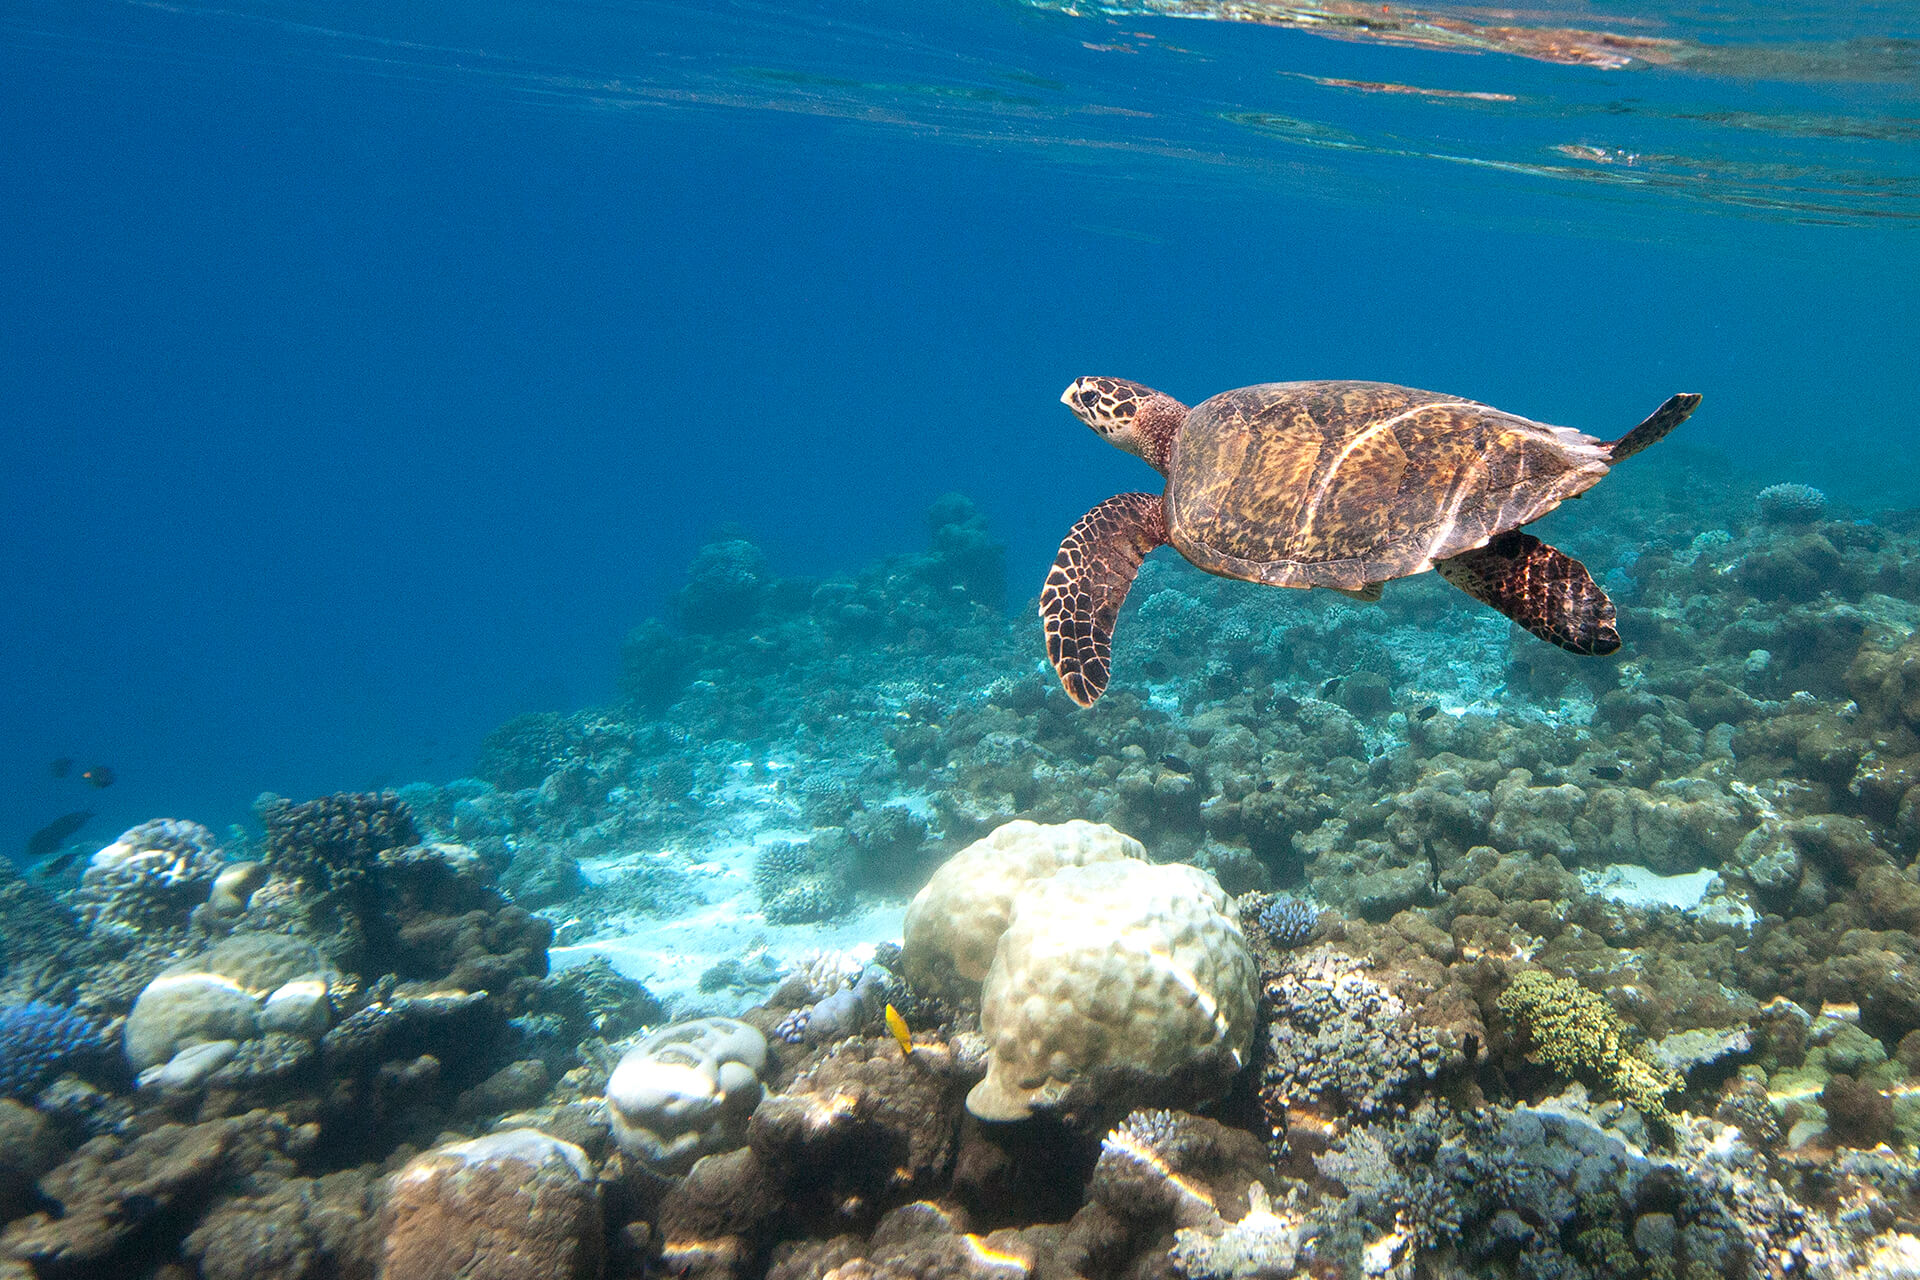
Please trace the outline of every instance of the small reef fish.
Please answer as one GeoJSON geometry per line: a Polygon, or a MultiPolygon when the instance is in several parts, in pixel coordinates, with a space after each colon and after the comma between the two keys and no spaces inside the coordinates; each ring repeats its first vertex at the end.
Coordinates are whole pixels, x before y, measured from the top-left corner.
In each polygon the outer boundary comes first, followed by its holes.
{"type": "Polygon", "coordinates": [[[51,776],[57,779],[69,777],[75,761],[70,757],[60,757],[51,762],[49,768],[51,776]]]}
{"type": "MultiPolygon", "coordinates": [[[[61,816],[28,837],[26,849],[29,859],[40,859],[59,850],[66,840],[78,832],[94,816],[92,811],[83,810],[70,812],[61,816]]],[[[68,852],[50,862],[43,870],[55,873],[72,860],[75,852],[68,852]]]]}
{"type": "Polygon", "coordinates": [[[1273,699],[1272,706],[1275,711],[1281,714],[1290,716],[1296,714],[1300,709],[1301,705],[1298,700],[1289,695],[1282,694],[1273,699]]]}
{"type": "Polygon", "coordinates": [[[1165,754],[1160,759],[1160,765],[1173,772],[1184,775],[1190,775],[1194,772],[1192,764],[1177,755],[1165,754]]]}
{"type": "Polygon", "coordinates": [[[97,788],[105,788],[112,785],[116,779],[116,775],[110,767],[103,765],[95,765],[81,774],[81,778],[97,788]]]}
{"type": "Polygon", "coordinates": [[[892,1004],[888,1003],[885,1007],[884,1015],[886,1025],[901,1049],[903,1056],[911,1056],[912,1047],[910,1030],[904,1018],[892,1004]]]}
{"type": "Polygon", "coordinates": [[[1319,697],[1323,699],[1329,698],[1337,692],[1344,678],[1343,676],[1336,676],[1324,682],[1319,691],[1319,697]]]}
{"type": "Polygon", "coordinates": [[[1623,768],[1616,764],[1602,764],[1589,767],[1589,772],[1596,777],[1610,781],[1620,779],[1624,774],[1623,768]]]}
{"type": "Polygon", "coordinates": [[[1415,715],[1415,719],[1422,722],[1429,720],[1437,713],[1438,707],[1432,704],[1428,704],[1420,709],[1415,715]]]}

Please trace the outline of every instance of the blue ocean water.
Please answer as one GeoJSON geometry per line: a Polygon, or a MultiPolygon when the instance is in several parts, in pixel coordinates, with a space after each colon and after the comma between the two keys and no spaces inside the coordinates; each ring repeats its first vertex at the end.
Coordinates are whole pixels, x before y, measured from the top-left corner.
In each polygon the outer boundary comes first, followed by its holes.
{"type": "Polygon", "coordinates": [[[1507,26],[1613,31],[1643,41],[1620,67],[1559,62],[1568,39],[1484,34],[1497,18],[1465,8],[1266,9],[1269,24],[1063,4],[580,4],[22,3],[0,12],[0,115],[10,159],[0,187],[0,528],[0,836],[10,851],[56,814],[91,807],[99,837],[160,812],[237,821],[261,789],[296,795],[466,773],[481,735],[519,711],[574,708],[611,694],[618,636],[669,598],[704,535],[738,521],[784,573],[821,573],[920,545],[929,500],[966,492],[1010,545],[1011,606],[1022,609],[1070,521],[1144,473],[1088,437],[1055,400],[1079,373],[1131,376],[1192,400],[1254,380],[1353,376],[1435,387],[1609,437],[1679,389],[1708,397],[1684,438],[1745,477],[1814,483],[1860,514],[1920,502],[1914,468],[1920,28],[1901,5],[1557,6],[1507,26]],[[48,776],[57,756],[116,770],[110,790],[48,776]]]}

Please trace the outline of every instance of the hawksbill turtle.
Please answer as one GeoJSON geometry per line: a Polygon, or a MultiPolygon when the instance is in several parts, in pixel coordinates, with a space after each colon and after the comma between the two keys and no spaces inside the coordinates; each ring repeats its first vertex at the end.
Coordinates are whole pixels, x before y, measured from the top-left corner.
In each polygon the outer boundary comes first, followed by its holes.
{"type": "Polygon", "coordinates": [[[1286,587],[1325,587],[1375,601],[1385,581],[1431,570],[1541,638],[1580,655],[1606,655],[1620,647],[1614,606],[1580,562],[1519,529],[1602,480],[1615,463],[1659,441],[1692,413],[1701,396],[1677,393],[1625,436],[1606,442],[1565,427],[1542,424],[1458,397],[1371,381],[1312,381],[1263,384],[1220,393],[1193,408],[1133,381],[1083,376],[1066,389],[1061,401],[1109,443],[1141,457],[1167,478],[1164,493],[1123,493],[1094,506],[1064,539],[1039,598],[1048,656],[1070,698],[1090,707],[1109,683],[1114,620],[1146,554],[1167,543],[1200,569],[1221,576],[1286,587]]]}

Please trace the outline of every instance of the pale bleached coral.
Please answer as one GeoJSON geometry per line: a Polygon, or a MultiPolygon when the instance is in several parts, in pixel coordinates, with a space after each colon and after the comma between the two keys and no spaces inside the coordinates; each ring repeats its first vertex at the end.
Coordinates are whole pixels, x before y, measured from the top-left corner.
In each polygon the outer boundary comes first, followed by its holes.
{"type": "Polygon", "coordinates": [[[1225,1083],[1245,1063],[1254,1027],[1254,964],[1227,897],[1211,875],[1189,866],[1122,860],[1062,869],[1021,889],[982,989],[982,1028],[990,1044],[989,1075],[968,1093],[968,1109],[985,1120],[1018,1120],[1039,1107],[1073,1106],[1076,1099],[1113,1107],[1139,1089],[1152,1093],[1177,1076],[1202,1096],[1225,1083]]]}
{"type": "Polygon", "coordinates": [[[903,961],[908,979],[920,991],[968,1003],[977,999],[1001,936],[1011,921],[1014,899],[1023,887],[1063,869],[1122,859],[1145,860],[1144,846],[1110,826],[1078,820],[1052,825],[1020,820],[1007,823],[960,851],[940,867],[909,905],[905,923],[903,961]]]}

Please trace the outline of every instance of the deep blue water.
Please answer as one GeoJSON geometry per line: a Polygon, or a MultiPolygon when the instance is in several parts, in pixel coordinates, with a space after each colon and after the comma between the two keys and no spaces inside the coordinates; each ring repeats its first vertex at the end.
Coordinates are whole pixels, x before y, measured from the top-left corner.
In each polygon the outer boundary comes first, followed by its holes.
{"type": "Polygon", "coordinates": [[[738,520],[786,573],[821,573],[920,545],[928,501],[953,488],[973,496],[1008,543],[1020,609],[1065,529],[1092,502],[1151,477],[1091,438],[1055,400],[1083,372],[1132,376],[1190,401],[1245,382],[1312,377],[1372,377],[1466,394],[1536,418],[1615,435],[1678,389],[1708,395],[1686,436],[1744,476],[1813,482],[1863,513],[1920,502],[1912,455],[1920,326],[1920,89],[1914,12],[1867,8],[1565,11],[1567,24],[1675,37],[1687,56],[1611,70],[1520,57],[1345,41],[1274,27],[1065,12],[994,0],[906,5],[54,4],[29,0],[0,13],[0,530],[0,840],[10,850],[56,813],[90,805],[100,838],[157,813],[231,822],[262,788],[293,795],[463,773],[482,734],[512,714],[607,697],[622,631],[665,606],[702,534],[738,520]],[[46,774],[64,754],[119,771],[104,793],[46,774]],[[1383,92],[1383,84],[1495,97],[1383,92]]]}

